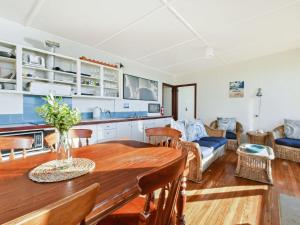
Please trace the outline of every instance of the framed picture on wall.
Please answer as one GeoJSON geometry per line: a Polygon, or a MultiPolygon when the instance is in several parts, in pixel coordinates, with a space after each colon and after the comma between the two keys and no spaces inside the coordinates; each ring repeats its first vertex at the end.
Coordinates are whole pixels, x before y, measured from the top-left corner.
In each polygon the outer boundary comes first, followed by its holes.
{"type": "Polygon", "coordinates": [[[232,98],[240,98],[244,97],[244,81],[232,81],[234,82],[229,82],[229,97],[232,98]]]}
{"type": "Polygon", "coordinates": [[[127,74],[123,74],[123,98],[126,99],[137,100],[154,101],[158,101],[158,81],[151,80],[131,75],[127,74]]]}

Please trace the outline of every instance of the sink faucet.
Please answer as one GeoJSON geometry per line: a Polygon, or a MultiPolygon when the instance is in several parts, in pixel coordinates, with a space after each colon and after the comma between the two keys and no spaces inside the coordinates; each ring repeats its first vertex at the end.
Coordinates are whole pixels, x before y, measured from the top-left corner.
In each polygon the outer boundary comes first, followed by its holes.
{"type": "Polygon", "coordinates": [[[109,116],[109,119],[111,119],[111,111],[110,110],[106,110],[105,113],[106,114],[110,115],[109,116]]]}

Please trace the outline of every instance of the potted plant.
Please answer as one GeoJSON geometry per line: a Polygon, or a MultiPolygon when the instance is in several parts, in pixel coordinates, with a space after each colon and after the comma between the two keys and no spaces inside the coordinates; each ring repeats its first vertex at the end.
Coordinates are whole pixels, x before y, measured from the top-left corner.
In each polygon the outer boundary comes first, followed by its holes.
{"type": "Polygon", "coordinates": [[[59,139],[57,151],[57,158],[59,166],[65,166],[70,163],[72,158],[71,153],[71,147],[69,141],[68,135],[70,128],[79,123],[81,119],[80,112],[76,109],[72,109],[65,103],[63,101],[61,97],[55,97],[51,94],[45,98],[46,103],[40,107],[36,108],[37,113],[44,119],[46,123],[52,126],[56,129],[59,134],[59,139]]]}

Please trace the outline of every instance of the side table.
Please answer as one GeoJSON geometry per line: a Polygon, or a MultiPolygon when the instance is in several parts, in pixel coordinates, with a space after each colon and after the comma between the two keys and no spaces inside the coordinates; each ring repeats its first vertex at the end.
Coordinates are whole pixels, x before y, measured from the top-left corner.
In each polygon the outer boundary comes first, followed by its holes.
{"type": "Polygon", "coordinates": [[[245,178],[261,182],[271,184],[273,184],[272,173],[271,160],[275,159],[274,153],[272,148],[267,146],[259,146],[264,148],[259,152],[257,153],[251,153],[247,151],[247,148],[252,145],[250,144],[241,144],[237,150],[238,157],[238,161],[236,170],[235,175],[239,177],[245,178]]]}
{"type": "Polygon", "coordinates": [[[252,131],[248,131],[247,133],[248,141],[249,143],[254,144],[266,145],[269,137],[269,133],[267,132],[259,133],[261,132],[252,131]]]}

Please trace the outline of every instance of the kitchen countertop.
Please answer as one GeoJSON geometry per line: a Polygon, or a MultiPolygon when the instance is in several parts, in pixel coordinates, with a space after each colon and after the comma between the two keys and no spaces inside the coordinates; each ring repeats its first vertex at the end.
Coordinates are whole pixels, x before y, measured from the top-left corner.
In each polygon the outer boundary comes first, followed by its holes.
{"type": "MultiPolygon", "coordinates": [[[[95,120],[95,119],[86,120],[82,120],[78,125],[86,125],[101,124],[110,123],[125,122],[129,121],[146,120],[157,119],[170,118],[173,116],[146,116],[148,117],[132,118],[122,118],[102,119],[95,120]]],[[[14,124],[0,125],[0,132],[7,132],[20,131],[37,130],[51,128],[51,126],[44,124],[43,124],[23,123],[25,124],[14,124]]]]}

